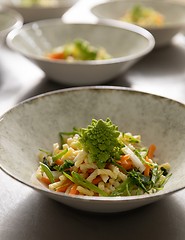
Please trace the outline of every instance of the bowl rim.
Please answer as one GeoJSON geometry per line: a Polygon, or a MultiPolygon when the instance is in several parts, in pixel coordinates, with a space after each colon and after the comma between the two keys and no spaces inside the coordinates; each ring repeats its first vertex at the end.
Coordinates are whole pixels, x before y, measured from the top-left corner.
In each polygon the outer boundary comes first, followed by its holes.
{"type": "Polygon", "coordinates": [[[59,8],[68,8],[75,4],[78,0],[68,0],[68,2],[64,2],[60,1],[56,4],[50,7],[40,5],[40,4],[33,5],[28,7],[23,6],[20,4],[16,4],[16,5],[12,3],[4,3],[0,1],[0,5],[1,4],[13,9],[22,11],[25,10],[31,10],[33,11],[39,9],[37,10],[42,10],[44,11],[50,9],[51,11],[51,9],[55,10],[59,8]],[[72,2],[74,1],[74,3],[72,2]]]}
{"type": "MultiPolygon", "coordinates": [[[[65,198],[74,199],[92,202],[109,202],[107,203],[114,202],[120,202],[141,201],[149,198],[151,199],[158,198],[169,195],[173,194],[181,190],[185,189],[185,185],[172,190],[165,191],[161,193],[161,191],[157,192],[153,194],[147,194],[135,196],[129,196],[109,197],[105,197],[87,196],[71,195],[63,193],[59,193],[54,191],[52,191],[46,188],[37,186],[30,182],[29,183],[13,175],[1,165],[1,161],[0,163],[0,169],[12,178],[17,181],[35,190],[51,195],[58,196],[60,195],[65,198]]],[[[44,93],[30,98],[23,101],[19,103],[12,108],[6,112],[1,116],[0,117],[0,122],[2,121],[4,116],[8,114],[13,110],[24,104],[29,104],[38,99],[47,97],[68,92],[78,91],[82,91],[86,90],[87,91],[92,90],[96,91],[97,90],[113,90],[131,92],[133,93],[153,96],[159,98],[165,99],[172,102],[176,102],[178,105],[183,106],[185,107],[185,104],[169,98],[160,95],[154,94],[148,92],[132,89],[127,87],[111,86],[103,86],[99,85],[101,86],[88,86],[76,87],[61,89],[44,93]]]]}
{"type": "Polygon", "coordinates": [[[81,22],[69,23],[63,22],[61,18],[55,18],[53,19],[49,19],[37,21],[29,23],[23,25],[21,29],[16,29],[10,32],[6,38],[6,42],[9,48],[16,52],[18,52],[28,58],[36,61],[49,62],[53,64],[65,64],[73,66],[74,65],[97,65],[114,64],[128,61],[140,58],[151,52],[155,45],[155,40],[153,36],[150,32],[145,29],[140,27],[133,24],[128,23],[124,22],[123,24],[115,23],[111,21],[108,21],[100,20],[96,23],[87,23],[81,22]],[[148,41],[148,44],[146,48],[136,53],[126,56],[104,60],[94,60],[78,61],[70,62],[70,63],[65,60],[53,60],[47,58],[43,56],[36,56],[29,53],[25,53],[21,51],[21,50],[14,46],[13,41],[14,38],[18,35],[25,31],[29,30],[32,28],[33,24],[37,24],[40,28],[41,27],[56,25],[61,25],[59,26],[66,25],[72,25],[76,26],[81,25],[95,26],[99,26],[111,28],[115,28],[122,29],[124,30],[133,32],[139,35],[144,38],[148,41]]]}
{"type": "MultiPolygon", "coordinates": [[[[180,8],[184,9],[184,15],[185,13],[185,5],[179,2],[162,1],[148,0],[128,0],[113,0],[104,2],[99,4],[97,4],[90,8],[90,12],[95,16],[98,18],[107,19],[111,19],[111,21],[122,22],[124,22],[123,21],[116,19],[104,17],[98,16],[94,13],[93,14],[93,9],[95,9],[100,6],[105,5],[112,4],[120,2],[122,4],[127,3],[131,4],[138,3],[144,3],[153,4],[153,3],[157,5],[163,4],[164,5],[171,6],[182,7],[180,8]]],[[[143,27],[149,31],[152,30],[157,30],[161,31],[165,29],[178,28],[185,27],[185,17],[184,20],[178,21],[180,22],[171,23],[167,23],[163,26],[158,27],[156,26],[149,26],[143,27]]]]}
{"type": "Polygon", "coordinates": [[[21,14],[15,10],[8,7],[2,6],[0,4],[0,14],[5,14],[5,15],[13,17],[16,21],[14,24],[7,28],[1,31],[0,30],[0,34],[6,34],[10,32],[14,29],[18,29],[22,27],[24,22],[24,20],[21,14]]]}

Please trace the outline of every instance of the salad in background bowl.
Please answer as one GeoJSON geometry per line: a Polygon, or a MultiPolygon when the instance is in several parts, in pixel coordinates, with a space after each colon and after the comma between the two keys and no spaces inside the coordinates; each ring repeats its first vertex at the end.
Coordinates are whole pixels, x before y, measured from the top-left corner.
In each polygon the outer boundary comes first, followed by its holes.
{"type": "Polygon", "coordinates": [[[0,4],[11,8],[15,10],[20,13],[23,16],[25,24],[26,23],[41,20],[46,19],[63,17],[61,16],[79,0],[0,0],[0,4]]]}
{"type": "Polygon", "coordinates": [[[155,41],[152,35],[144,29],[129,23],[121,24],[120,27],[114,24],[110,24],[98,22],[97,24],[73,23],[68,24],[61,21],[61,19],[50,19],[27,24],[24,25],[19,31],[15,31],[7,36],[7,43],[11,50],[18,52],[32,61],[43,70],[50,79],[71,86],[88,85],[99,84],[113,79],[123,73],[148,53],[151,52],[155,44],[155,41]],[[75,53],[85,56],[86,60],[78,61],[68,61],[65,59],[59,59],[47,58],[48,54],[53,54],[53,51],[57,48],[66,44],[67,43],[71,43],[70,48],[75,46],[75,53]],[[99,59],[100,53],[96,51],[99,47],[103,48],[103,54],[108,54],[112,56],[112,58],[102,59],[104,58],[99,59]],[[79,39],[75,44],[74,46],[73,42],[79,39]],[[94,58],[96,56],[99,58],[94,58]]]}
{"type": "Polygon", "coordinates": [[[143,27],[152,33],[155,39],[156,43],[155,47],[160,47],[168,45],[171,41],[174,36],[185,28],[185,5],[180,3],[176,3],[161,1],[132,1],[116,0],[111,1],[103,3],[92,7],[91,12],[99,18],[107,19],[111,20],[115,22],[122,22],[122,20],[132,22],[133,24],[137,24],[143,27]],[[157,15],[157,20],[153,21],[153,16],[155,16],[157,15]],[[147,17],[145,22],[143,16],[147,17]],[[152,16],[148,17],[148,14],[151,14],[152,16]],[[160,24],[156,23],[160,20],[160,24]]]}

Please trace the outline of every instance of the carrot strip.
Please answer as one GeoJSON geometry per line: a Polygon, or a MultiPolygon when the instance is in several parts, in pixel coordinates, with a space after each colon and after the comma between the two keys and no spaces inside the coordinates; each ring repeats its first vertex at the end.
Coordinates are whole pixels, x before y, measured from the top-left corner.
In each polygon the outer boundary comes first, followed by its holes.
{"type": "Polygon", "coordinates": [[[55,162],[56,164],[60,166],[64,163],[63,160],[59,159],[58,158],[55,162]]]}
{"type": "Polygon", "coordinates": [[[131,154],[126,154],[128,155],[122,155],[121,158],[121,163],[122,163],[129,159],[131,154]]]}
{"type": "MultiPolygon", "coordinates": [[[[44,176],[42,176],[41,181],[48,185],[52,183],[51,182],[48,177],[44,176]]],[[[57,182],[57,180],[54,181],[57,182]]]]}
{"type": "Polygon", "coordinates": [[[47,57],[49,57],[51,59],[65,59],[66,57],[64,53],[62,52],[58,53],[52,53],[47,55],[47,57]]]}
{"type": "Polygon", "coordinates": [[[65,192],[69,186],[72,182],[71,181],[67,179],[62,186],[56,189],[56,192],[65,192]]]}
{"type": "MultiPolygon", "coordinates": [[[[145,176],[149,176],[150,170],[150,166],[149,165],[145,163],[144,165],[145,167],[144,174],[145,176]]],[[[148,162],[150,162],[148,157],[147,155],[145,160],[148,162]]]]}
{"type": "MultiPolygon", "coordinates": [[[[59,159],[58,158],[55,162],[56,164],[60,166],[64,163],[63,160],[59,159]]],[[[64,150],[58,150],[58,153],[62,152],[64,150]]]]}
{"type": "Polygon", "coordinates": [[[100,181],[101,183],[102,179],[101,176],[97,176],[96,178],[92,180],[92,184],[97,185],[100,181]]]}
{"type": "Polygon", "coordinates": [[[41,181],[48,185],[52,183],[51,182],[48,177],[42,176],[41,181]]]}
{"type": "Polygon", "coordinates": [[[131,160],[125,160],[125,161],[121,163],[121,166],[126,170],[130,169],[133,163],[131,160]]]}
{"type": "Polygon", "coordinates": [[[156,149],[156,146],[153,144],[151,144],[150,148],[149,146],[148,154],[147,155],[149,159],[153,159],[153,156],[156,149]]]}
{"type": "Polygon", "coordinates": [[[132,165],[133,162],[128,158],[130,158],[130,154],[126,154],[128,155],[122,155],[121,157],[121,161],[120,165],[126,170],[130,169],[132,165]]]}
{"type": "Polygon", "coordinates": [[[76,184],[74,184],[69,193],[71,195],[78,195],[78,193],[79,193],[77,189],[78,185],[76,184]]]}

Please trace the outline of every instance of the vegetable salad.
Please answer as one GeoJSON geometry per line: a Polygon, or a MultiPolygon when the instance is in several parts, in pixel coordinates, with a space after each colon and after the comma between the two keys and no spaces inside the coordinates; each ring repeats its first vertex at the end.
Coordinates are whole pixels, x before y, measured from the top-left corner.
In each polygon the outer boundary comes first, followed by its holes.
{"type": "Polygon", "coordinates": [[[40,181],[52,191],[61,192],[72,195],[98,196],[111,197],[137,195],[154,193],[159,190],[163,189],[167,179],[173,174],[168,174],[170,166],[168,162],[161,165],[158,164],[154,155],[156,147],[153,143],[148,149],[141,144],[141,136],[129,133],[125,133],[118,131],[118,127],[113,124],[108,117],[105,121],[92,119],[92,123],[86,128],[79,129],[75,126],[71,132],[59,132],[61,143],[54,143],[51,153],[41,149],[39,154],[40,164],[36,172],[36,178],[40,181]]]}
{"type": "Polygon", "coordinates": [[[77,61],[82,60],[101,60],[110,59],[113,57],[109,54],[108,54],[104,47],[95,47],[91,45],[90,44],[89,42],[79,38],[77,39],[76,39],[72,42],[70,42],[56,48],[54,48],[52,53],[46,54],[46,58],[47,57],[51,59],[56,59],[65,60],[69,62],[77,61]]]}
{"type": "Polygon", "coordinates": [[[120,20],[135,24],[143,27],[150,26],[156,26],[160,27],[164,25],[164,16],[160,13],[154,10],[153,8],[145,7],[140,4],[135,4],[132,8],[127,11],[124,16],[119,19],[120,20]]]}

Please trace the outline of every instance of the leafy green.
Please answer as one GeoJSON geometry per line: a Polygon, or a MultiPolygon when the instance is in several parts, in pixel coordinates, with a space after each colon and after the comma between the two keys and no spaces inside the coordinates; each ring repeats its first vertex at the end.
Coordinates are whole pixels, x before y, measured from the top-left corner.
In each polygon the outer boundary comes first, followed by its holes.
{"type": "Polygon", "coordinates": [[[83,60],[95,60],[97,55],[97,49],[93,48],[95,47],[90,46],[89,42],[85,41],[81,39],[76,39],[74,42],[77,48],[78,49],[79,49],[80,58],[83,60]]]}
{"type": "Polygon", "coordinates": [[[130,195],[130,193],[128,193],[129,189],[128,191],[129,185],[132,187],[134,187],[135,183],[133,179],[132,178],[128,178],[118,186],[109,196],[111,197],[122,196],[125,192],[126,191],[127,191],[127,195],[130,195]]]}
{"type": "Polygon", "coordinates": [[[163,173],[164,176],[167,176],[168,174],[168,170],[167,172],[166,168],[162,167],[160,168],[163,173]]]}
{"type": "Polygon", "coordinates": [[[65,160],[63,164],[60,166],[56,165],[55,167],[54,165],[54,169],[60,172],[64,172],[65,171],[71,167],[74,166],[75,162],[70,160],[65,160]]]}

